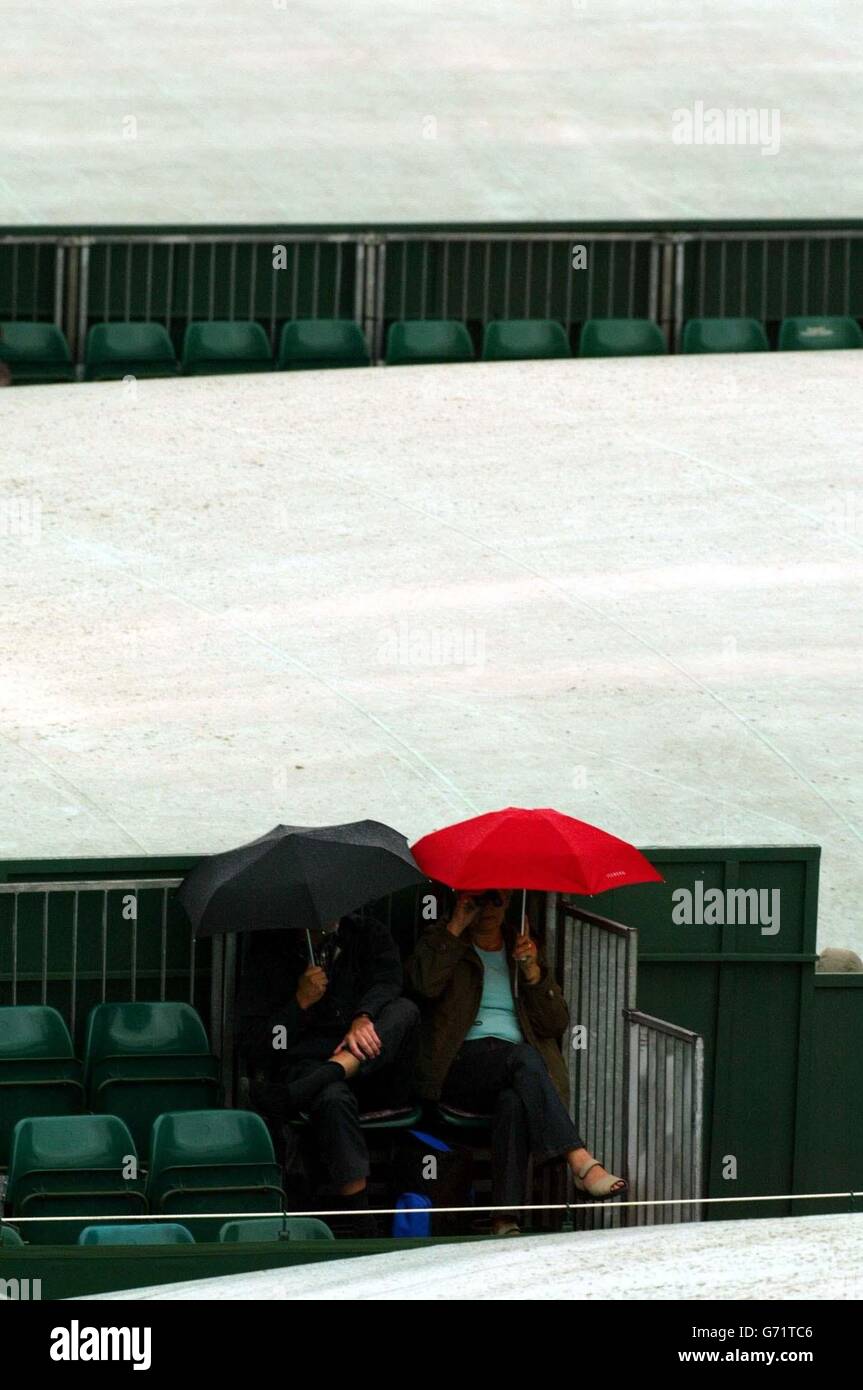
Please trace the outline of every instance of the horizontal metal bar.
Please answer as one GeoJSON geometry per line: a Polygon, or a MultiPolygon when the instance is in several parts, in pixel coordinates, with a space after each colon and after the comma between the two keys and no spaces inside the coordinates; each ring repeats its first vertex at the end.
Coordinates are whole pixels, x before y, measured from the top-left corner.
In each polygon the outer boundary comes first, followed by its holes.
{"type": "Polygon", "coordinates": [[[740,963],[751,962],[759,964],[799,964],[814,963],[818,958],[817,954],[811,953],[734,952],[710,951],[712,952],[639,952],[639,960],[643,963],[740,963]]]}
{"type": "Polygon", "coordinates": [[[563,915],[575,920],[591,925],[597,926],[618,935],[626,936],[633,933],[636,929],[569,905],[563,900],[560,910],[563,915]]]}
{"type": "Polygon", "coordinates": [[[694,1032],[655,1017],[636,1009],[628,1009],[623,1011],[630,1022],[673,1037],[694,1045],[698,1040],[700,1035],[694,1032]]]}
{"type": "Polygon", "coordinates": [[[176,888],[183,882],[181,877],[166,878],[127,879],[115,880],[82,880],[46,882],[29,882],[0,884],[0,894],[45,893],[60,892],[103,891],[114,891],[153,888],[176,888]]]}

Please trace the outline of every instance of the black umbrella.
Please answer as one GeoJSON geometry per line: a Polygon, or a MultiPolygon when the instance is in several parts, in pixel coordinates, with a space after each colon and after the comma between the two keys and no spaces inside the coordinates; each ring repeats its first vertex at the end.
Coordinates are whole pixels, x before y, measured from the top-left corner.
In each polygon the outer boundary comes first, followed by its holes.
{"type": "Polygon", "coordinates": [[[249,844],[203,859],[186,875],[177,893],[199,937],[226,932],[283,928],[307,930],[324,927],[357,908],[400,889],[428,881],[413,858],[405,837],[382,823],[366,820],[347,824],[321,827],[279,826],[249,844]]]}

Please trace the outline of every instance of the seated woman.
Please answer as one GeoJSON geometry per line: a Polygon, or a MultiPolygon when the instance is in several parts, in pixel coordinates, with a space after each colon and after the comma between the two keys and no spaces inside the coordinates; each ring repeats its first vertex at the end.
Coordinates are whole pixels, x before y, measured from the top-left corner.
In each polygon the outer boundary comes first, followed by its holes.
{"type": "Polygon", "coordinates": [[[565,1156],[577,1189],[596,1199],[619,1195],[627,1189],[626,1180],[610,1175],[583,1145],[567,1110],[567,1074],[557,1039],[569,1029],[569,1012],[561,991],[540,957],[527,929],[522,935],[504,927],[511,892],[499,890],[473,895],[460,893],[449,921],[425,931],[406,970],[413,992],[426,1002],[421,1027],[418,1079],[421,1095],[476,1112],[492,1114],[493,1205],[508,1209],[495,1215],[494,1234],[518,1234],[515,1208],[524,1201],[528,1155],[539,1161],[565,1156]]]}

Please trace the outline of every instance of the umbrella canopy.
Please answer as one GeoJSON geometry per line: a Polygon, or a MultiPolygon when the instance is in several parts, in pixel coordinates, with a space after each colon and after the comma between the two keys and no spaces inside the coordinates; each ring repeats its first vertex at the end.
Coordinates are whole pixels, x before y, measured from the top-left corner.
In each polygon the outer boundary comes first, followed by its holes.
{"type": "Polygon", "coordinates": [[[400,889],[425,882],[426,877],[415,862],[404,836],[384,824],[369,820],[324,827],[277,826],[252,843],[203,859],[188,873],[177,893],[199,936],[235,931],[289,928],[308,930],[323,927],[367,903],[400,889]]]}
{"type": "Polygon", "coordinates": [[[594,826],[551,809],[528,809],[512,807],[466,820],[423,837],[412,848],[417,863],[431,877],[458,889],[512,888],[563,891],[591,895],[629,884],[663,881],[662,877],[637,848],[594,826]]]}

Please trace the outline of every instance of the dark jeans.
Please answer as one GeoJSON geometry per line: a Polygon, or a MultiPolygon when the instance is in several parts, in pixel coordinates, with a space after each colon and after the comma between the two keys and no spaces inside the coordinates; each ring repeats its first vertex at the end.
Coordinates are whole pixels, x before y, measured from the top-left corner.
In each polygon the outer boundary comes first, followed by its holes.
{"type": "MultiPolygon", "coordinates": [[[[369,1152],[359,1122],[359,1115],[373,1108],[399,1108],[409,1104],[415,1063],[419,1011],[412,1001],[400,997],[384,1007],[373,1023],[383,1046],[378,1057],[363,1062],[353,1081],[335,1081],[326,1086],[309,1105],[308,1115],[319,1153],[333,1184],[340,1187],[370,1174],[369,1152]]],[[[310,1044],[311,1057],[292,1061],[286,1069],[284,1080],[289,1082],[320,1067],[322,1058],[317,1041],[312,1038],[310,1044]]],[[[334,1044],[330,1043],[324,1058],[332,1052],[334,1044]]]]}
{"type": "Polygon", "coordinates": [[[531,1154],[537,1162],[551,1159],[584,1145],[551,1079],[541,1054],[528,1043],[517,1044],[492,1037],[463,1043],[447,1075],[441,1097],[443,1103],[492,1116],[492,1203],[508,1208],[524,1203],[528,1159],[531,1154]]]}

